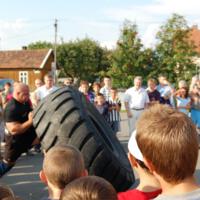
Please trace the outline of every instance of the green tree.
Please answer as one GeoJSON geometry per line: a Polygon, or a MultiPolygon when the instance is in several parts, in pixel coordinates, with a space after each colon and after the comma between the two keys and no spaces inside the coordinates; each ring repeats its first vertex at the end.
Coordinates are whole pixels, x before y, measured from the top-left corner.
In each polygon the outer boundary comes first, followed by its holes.
{"type": "Polygon", "coordinates": [[[137,26],[129,21],[125,21],[122,28],[119,40],[118,40],[116,49],[114,51],[112,57],[112,66],[109,71],[108,74],[112,76],[114,85],[118,87],[128,87],[132,85],[133,83],[133,76],[141,75],[143,77],[147,75],[147,71],[148,65],[147,58],[144,56],[148,54],[148,50],[144,50],[144,48],[139,37],[138,36],[137,30],[137,26]]]}
{"type": "Polygon", "coordinates": [[[157,34],[157,38],[158,42],[156,48],[157,66],[154,66],[152,73],[157,75],[160,73],[168,75],[169,80],[173,82],[182,79],[189,80],[194,73],[196,67],[192,60],[194,55],[195,57],[195,52],[194,45],[189,39],[190,29],[187,24],[187,22],[184,17],[177,14],[173,14],[171,18],[162,26],[161,26],[160,30],[157,34]]]}
{"type": "Polygon", "coordinates": [[[29,49],[44,49],[53,48],[53,44],[49,42],[43,41],[38,41],[36,42],[31,43],[26,47],[29,49]]]}
{"type": "Polygon", "coordinates": [[[93,81],[99,76],[100,72],[105,71],[106,71],[110,64],[107,54],[108,54],[108,51],[100,46],[97,42],[92,40],[88,38],[86,38],[82,40],[76,39],[78,40],[67,42],[69,43],[64,43],[58,46],[58,50],[57,52],[58,58],[57,60],[59,65],[63,68],[65,75],[75,77],[79,79],[84,79],[88,80],[92,82],[93,81]]]}

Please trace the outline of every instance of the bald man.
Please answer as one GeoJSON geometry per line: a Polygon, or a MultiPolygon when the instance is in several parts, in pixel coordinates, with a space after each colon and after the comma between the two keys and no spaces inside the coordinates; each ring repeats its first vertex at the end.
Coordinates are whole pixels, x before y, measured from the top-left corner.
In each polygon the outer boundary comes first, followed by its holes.
{"type": "Polygon", "coordinates": [[[0,176],[2,176],[3,175],[13,167],[16,161],[20,156],[22,153],[27,151],[33,145],[37,143],[38,141],[34,128],[32,125],[33,117],[32,112],[32,108],[30,104],[29,97],[29,89],[27,85],[22,83],[16,83],[14,86],[13,97],[8,103],[5,108],[4,113],[4,118],[7,131],[6,138],[5,152],[3,161],[0,162],[0,176]]]}

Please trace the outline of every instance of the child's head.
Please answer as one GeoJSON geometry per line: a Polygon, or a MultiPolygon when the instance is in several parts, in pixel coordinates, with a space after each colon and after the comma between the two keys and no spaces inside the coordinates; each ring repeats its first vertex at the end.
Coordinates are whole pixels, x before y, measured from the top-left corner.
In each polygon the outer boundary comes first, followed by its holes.
{"type": "Polygon", "coordinates": [[[198,145],[197,134],[195,126],[189,118],[185,114],[180,112],[166,105],[159,105],[159,104],[149,108],[145,111],[143,113],[139,119],[136,126],[137,132],[136,139],[139,147],[144,157],[144,159],[149,168],[156,174],[163,178],[167,182],[174,184],[180,183],[185,179],[193,176],[194,174],[198,156],[198,145]]]}
{"type": "Polygon", "coordinates": [[[97,94],[99,93],[100,89],[101,88],[100,83],[96,82],[94,82],[92,87],[94,92],[97,94]]]}
{"type": "Polygon", "coordinates": [[[144,162],[143,156],[138,146],[136,139],[136,131],[134,131],[131,136],[128,143],[128,152],[129,150],[128,157],[130,162],[133,168],[135,168],[135,169],[139,167],[146,171],[146,172],[150,172],[149,171],[144,162]]]}
{"type": "Polygon", "coordinates": [[[105,87],[110,88],[112,84],[112,81],[110,76],[105,76],[103,80],[104,84],[105,87]]]}
{"type": "Polygon", "coordinates": [[[86,176],[88,177],[84,177],[77,179],[66,186],[61,195],[61,196],[60,200],[107,200],[105,199],[113,200],[117,200],[117,194],[114,188],[113,187],[109,182],[102,178],[95,176],[86,176]]]}
{"type": "Polygon", "coordinates": [[[83,79],[80,83],[80,88],[82,93],[87,94],[89,89],[89,85],[88,81],[84,80],[83,79]]]}
{"type": "Polygon", "coordinates": [[[96,95],[96,101],[97,105],[103,105],[105,103],[105,99],[103,95],[103,94],[100,93],[96,95]]]}
{"type": "Polygon", "coordinates": [[[188,96],[188,88],[186,87],[182,87],[179,89],[179,93],[180,97],[185,98],[189,97],[188,96]]]}
{"type": "Polygon", "coordinates": [[[61,189],[63,189],[67,184],[73,180],[82,176],[86,175],[86,173],[84,165],[84,161],[81,153],[79,150],[72,146],[66,145],[68,146],[56,146],[50,149],[46,154],[43,163],[43,176],[45,176],[47,183],[49,183],[55,187],[61,189]]]}
{"type": "Polygon", "coordinates": [[[117,97],[117,88],[112,87],[110,91],[111,96],[113,99],[117,97]]]}
{"type": "Polygon", "coordinates": [[[0,185],[0,199],[3,200],[20,200],[20,198],[15,196],[13,192],[9,187],[4,185],[0,185]]]}
{"type": "Polygon", "coordinates": [[[151,90],[155,90],[156,88],[157,83],[155,79],[149,79],[148,82],[148,86],[151,90]]]}

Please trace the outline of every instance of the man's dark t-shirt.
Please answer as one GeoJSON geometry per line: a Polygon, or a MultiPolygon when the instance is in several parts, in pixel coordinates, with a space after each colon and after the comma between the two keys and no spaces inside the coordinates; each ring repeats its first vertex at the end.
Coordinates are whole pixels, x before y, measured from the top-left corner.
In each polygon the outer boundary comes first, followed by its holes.
{"type": "MultiPolygon", "coordinates": [[[[33,126],[32,126],[25,132],[21,134],[11,135],[10,133],[6,135],[5,157],[4,159],[9,162],[15,162],[20,155],[24,152],[25,152],[30,148],[32,143],[36,137],[36,134],[33,126]]],[[[29,102],[23,103],[18,102],[16,99],[12,98],[8,103],[4,111],[4,118],[5,122],[16,122],[23,123],[27,121],[29,112],[33,110],[32,109],[29,102]]]]}
{"type": "Polygon", "coordinates": [[[159,101],[160,103],[160,99],[161,97],[159,91],[155,90],[153,92],[147,91],[149,98],[150,101],[159,101]]]}

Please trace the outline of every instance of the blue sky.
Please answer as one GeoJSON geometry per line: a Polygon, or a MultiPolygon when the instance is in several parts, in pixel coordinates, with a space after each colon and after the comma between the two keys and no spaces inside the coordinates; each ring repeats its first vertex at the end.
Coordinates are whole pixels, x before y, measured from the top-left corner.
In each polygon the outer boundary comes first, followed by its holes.
{"type": "Polygon", "coordinates": [[[170,15],[175,12],[179,14],[184,15],[190,25],[196,24],[200,24],[200,1],[196,0],[142,0],[138,1],[134,0],[73,0],[69,1],[65,0],[36,0],[32,1],[24,0],[2,0],[0,8],[0,50],[18,49],[28,44],[39,40],[54,41],[54,30],[53,26],[55,17],[58,19],[58,42],[61,42],[61,38],[65,41],[72,40],[79,38],[83,38],[87,36],[98,41],[103,46],[110,48],[114,47],[120,33],[120,28],[126,18],[137,23],[140,36],[145,46],[153,46],[155,42],[155,35],[161,24],[163,24],[170,15]]]}

